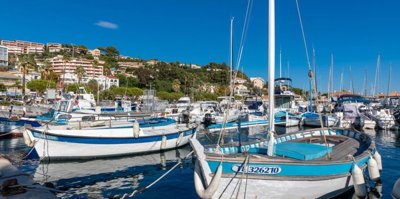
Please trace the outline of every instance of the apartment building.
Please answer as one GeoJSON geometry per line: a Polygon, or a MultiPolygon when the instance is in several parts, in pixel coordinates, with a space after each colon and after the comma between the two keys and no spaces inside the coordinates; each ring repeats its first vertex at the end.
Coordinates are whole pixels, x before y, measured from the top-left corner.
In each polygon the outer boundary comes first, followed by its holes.
{"type": "Polygon", "coordinates": [[[0,45],[2,45],[8,48],[8,53],[11,54],[18,54],[16,55],[22,54],[26,54],[43,53],[45,48],[45,45],[41,43],[32,42],[26,41],[16,40],[10,41],[12,40],[0,40],[0,45]]]}
{"type": "Polygon", "coordinates": [[[106,89],[108,89],[113,86],[118,87],[119,87],[119,79],[113,76],[106,76],[102,75],[94,78],[88,77],[86,77],[82,79],[82,83],[87,83],[91,80],[93,79],[97,81],[100,86],[103,90],[106,89]]]}
{"type": "Polygon", "coordinates": [[[93,60],[83,59],[72,58],[68,61],[64,60],[63,56],[60,55],[55,57],[50,60],[50,64],[52,65],[53,69],[54,72],[60,74],[76,74],[76,70],[80,65],[84,70],[85,71],[83,76],[86,77],[98,77],[102,75],[103,75],[103,67],[102,62],[99,62],[97,66],[93,64],[93,60]]]}
{"type": "Polygon", "coordinates": [[[8,48],[4,46],[0,46],[0,67],[7,67],[8,65],[8,48]]]}

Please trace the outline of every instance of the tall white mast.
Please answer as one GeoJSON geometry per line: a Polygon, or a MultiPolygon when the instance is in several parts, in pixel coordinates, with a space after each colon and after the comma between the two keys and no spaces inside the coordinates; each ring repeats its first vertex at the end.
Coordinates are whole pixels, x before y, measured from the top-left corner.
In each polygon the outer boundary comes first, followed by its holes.
{"type": "Polygon", "coordinates": [[[378,54],[378,56],[376,68],[375,79],[373,92],[373,96],[375,96],[379,91],[378,92],[379,85],[378,87],[379,81],[379,76],[380,60],[380,54],[378,54]]]}
{"type": "Polygon", "coordinates": [[[330,99],[330,94],[333,89],[332,88],[332,81],[333,65],[333,54],[331,54],[331,62],[329,70],[328,86],[328,99],[330,99]]]}
{"type": "MultiPolygon", "coordinates": [[[[230,24],[230,96],[233,96],[234,89],[233,88],[233,83],[234,85],[233,78],[233,25],[234,17],[231,17],[230,24]]],[[[231,100],[230,98],[229,100],[231,100]]]]}
{"type": "Polygon", "coordinates": [[[352,69],[351,64],[349,68],[350,74],[350,92],[353,93],[354,93],[353,82],[352,73],[352,69]]]}
{"type": "Polygon", "coordinates": [[[280,75],[279,76],[281,79],[282,75],[282,49],[280,49],[280,54],[279,59],[280,63],[279,61],[280,70],[280,75]]]}
{"type": "Polygon", "coordinates": [[[269,93],[268,91],[269,99],[269,127],[270,131],[275,131],[274,124],[274,108],[275,104],[274,95],[274,89],[275,85],[274,85],[275,63],[275,0],[269,0],[269,4],[268,37],[268,87],[269,93]]]}
{"type": "Polygon", "coordinates": [[[340,80],[340,92],[344,91],[343,90],[343,68],[341,73],[340,80]]]}

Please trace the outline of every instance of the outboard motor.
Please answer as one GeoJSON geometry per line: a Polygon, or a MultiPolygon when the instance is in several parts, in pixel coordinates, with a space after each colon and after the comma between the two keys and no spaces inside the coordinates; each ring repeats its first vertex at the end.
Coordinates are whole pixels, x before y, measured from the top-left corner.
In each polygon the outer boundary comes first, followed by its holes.
{"type": "Polygon", "coordinates": [[[211,125],[212,121],[212,115],[210,113],[206,113],[203,120],[204,126],[207,127],[210,125],[211,125]]]}
{"type": "Polygon", "coordinates": [[[354,121],[353,123],[353,127],[358,130],[362,130],[364,126],[365,122],[365,119],[363,117],[359,116],[357,116],[354,121]]]}
{"type": "Polygon", "coordinates": [[[400,108],[397,108],[393,111],[393,115],[398,125],[399,123],[400,125],[400,108]]]}

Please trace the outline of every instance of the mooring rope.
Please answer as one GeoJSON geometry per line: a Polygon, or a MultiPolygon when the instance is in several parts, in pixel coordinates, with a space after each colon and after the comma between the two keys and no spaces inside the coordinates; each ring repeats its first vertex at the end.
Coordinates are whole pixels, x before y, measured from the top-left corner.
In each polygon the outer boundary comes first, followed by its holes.
{"type": "Polygon", "coordinates": [[[182,163],[183,160],[187,158],[195,152],[193,151],[190,152],[190,153],[185,156],[182,160],[178,161],[178,163],[177,163],[161,176],[154,181],[150,184],[144,187],[136,189],[130,194],[125,193],[121,198],[122,199],[126,198],[126,197],[130,198],[134,196],[135,194],[140,193],[150,188],[166,176],[182,163]]]}

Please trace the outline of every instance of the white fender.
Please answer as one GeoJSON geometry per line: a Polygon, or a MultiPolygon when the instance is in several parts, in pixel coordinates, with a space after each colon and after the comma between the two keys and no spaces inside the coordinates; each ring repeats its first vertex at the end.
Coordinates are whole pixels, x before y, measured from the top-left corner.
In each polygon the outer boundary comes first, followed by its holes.
{"type": "Polygon", "coordinates": [[[354,163],[353,165],[352,176],[353,183],[355,191],[355,194],[359,197],[365,197],[367,193],[366,189],[365,182],[362,170],[354,163]]]}
{"type": "Polygon", "coordinates": [[[162,137],[161,146],[160,145],[161,150],[164,150],[166,147],[167,138],[164,134],[162,137]]]}
{"type": "Polygon", "coordinates": [[[375,154],[374,152],[373,158],[375,159],[378,166],[379,171],[383,171],[381,170],[383,169],[381,156],[378,152],[376,148],[375,150],[375,154]]]}
{"type": "Polygon", "coordinates": [[[195,165],[194,180],[195,188],[196,192],[200,198],[205,199],[211,199],[213,195],[214,195],[218,188],[220,180],[222,173],[222,164],[221,162],[217,169],[217,170],[211,181],[209,186],[205,190],[200,175],[200,167],[198,161],[197,159],[195,165]]]}
{"type": "Polygon", "coordinates": [[[267,155],[269,156],[273,156],[274,154],[274,145],[275,141],[274,134],[271,130],[270,132],[270,138],[268,142],[268,146],[267,155]]]}
{"type": "Polygon", "coordinates": [[[176,144],[178,147],[181,143],[183,138],[183,133],[182,131],[179,135],[179,136],[177,140],[176,144]]]}
{"type": "Polygon", "coordinates": [[[400,178],[399,178],[394,185],[392,191],[391,195],[393,199],[400,199],[400,178]]]}
{"type": "Polygon", "coordinates": [[[139,124],[136,119],[133,124],[133,136],[136,138],[138,138],[140,134],[140,129],[139,124]]]}
{"type": "Polygon", "coordinates": [[[22,132],[22,136],[23,134],[25,144],[30,147],[33,147],[34,143],[29,136],[28,133],[29,130],[28,129],[24,129],[22,132]]]}
{"type": "Polygon", "coordinates": [[[378,166],[376,160],[371,156],[369,160],[368,161],[367,166],[368,164],[368,171],[370,179],[376,182],[377,181],[380,179],[380,174],[378,166]]]}

